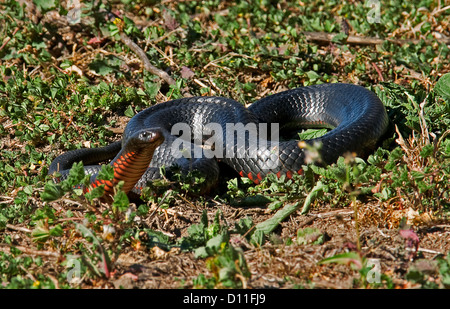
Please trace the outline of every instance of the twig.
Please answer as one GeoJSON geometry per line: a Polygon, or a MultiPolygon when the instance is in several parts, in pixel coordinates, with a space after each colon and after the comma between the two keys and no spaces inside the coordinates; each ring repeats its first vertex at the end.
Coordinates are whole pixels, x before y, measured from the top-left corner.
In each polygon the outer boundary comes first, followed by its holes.
{"type": "Polygon", "coordinates": [[[248,59],[252,59],[253,58],[249,56],[244,54],[241,54],[233,52],[229,52],[229,53],[214,60],[213,60],[206,65],[205,65],[204,69],[211,65],[215,65],[216,63],[221,61],[229,57],[240,57],[248,59]]]}
{"type": "Polygon", "coordinates": [[[152,40],[151,39],[148,43],[152,44],[156,44],[164,40],[168,37],[174,33],[179,32],[184,32],[184,29],[180,28],[178,28],[171,31],[156,39],[152,40]]]}
{"type": "MultiPolygon", "coordinates": [[[[117,26],[119,30],[119,35],[122,43],[126,45],[131,50],[136,54],[143,64],[145,70],[152,74],[157,76],[163,80],[169,85],[176,85],[176,81],[166,72],[152,65],[149,60],[147,56],[145,51],[140,47],[129,37],[126,34],[123,30],[124,26],[124,22],[117,18],[114,22],[117,26]]],[[[193,97],[186,88],[185,89],[181,89],[182,95],[186,97],[193,97]]],[[[155,48],[157,46],[152,46],[155,48]]],[[[160,52],[163,54],[162,52],[158,50],[160,52]]]]}
{"type": "MultiPolygon", "coordinates": [[[[387,41],[400,45],[407,44],[417,44],[421,41],[418,39],[410,39],[406,40],[389,38],[384,39],[380,38],[372,37],[364,37],[349,35],[345,41],[349,44],[366,45],[378,45],[382,44],[387,41]]],[[[333,38],[338,34],[319,32],[303,32],[307,40],[314,41],[329,43],[333,41],[333,38]]],[[[450,38],[443,37],[435,40],[446,44],[450,44],[450,38]]]]}
{"type": "Polygon", "coordinates": [[[175,80],[171,77],[170,77],[168,73],[157,68],[151,64],[146,55],[144,51],[134,42],[123,32],[120,32],[120,37],[122,42],[134,52],[139,58],[142,62],[144,66],[144,69],[157,76],[164,80],[167,84],[172,85],[176,84],[175,80]]]}
{"type": "MultiPolygon", "coordinates": [[[[383,39],[371,37],[361,37],[350,35],[349,35],[346,40],[347,43],[354,44],[371,45],[375,45],[382,44],[385,40],[383,39]]],[[[307,40],[314,41],[323,42],[328,43],[333,41],[333,38],[338,34],[319,32],[303,32],[307,40]]]]}
{"type": "MultiPolygon", "coordinates": [[[[200,86],[204,88],[209,88],[208,85],[205,84],[198,79],[196,78],[194,78],[193,81],[200,86]]],[[[211,93],[214,95],[215,95],[215,91],[212,89],[210,89],[211,93]]]]}
{"type": "Polygon", "coordinates": [[[15,34],[16,34],[19,29],[19,27],[16,27],[13,32],[11,36],[12,37],[7,37],[2,45],[1,47],[0,45],[0,50],[2,50],[7,44],[15,34]]]}
{"type": "Polygon", "coordinates": [[[303,227],[308,225],[312,223],[316,218],[318,218],[317,216],[313,216],[307,219],[303,222],[299,224],[299,228],[303,228],[303,227]]]}
{"type": "Polygon", "coordinates": [[[6,252],[9,253],[11,252],[11,247],[13,247],[21,251],[26,254],[33,255],[44,256],[58,258],[60,257],[60,254],[56,252],[48,251],[43,251],[31,249],[21,246],[12,246],[8,245],[0,244],[0,251],[6,252]]]}
{"type": "MultiPolygon", "coordinates": [[[[120,35],[121,41],[135,53],[139,58],[142,62],[145,70],[159,77],[163,80],[169,85],[176,85],[176,81],[166,72],[157,68],[151,64],[145,52],[134,42],[122,31],[120,31],[120,35]]],[[[192,97],[192,96],[187,89],[181,89],[183,96],[188,97],[192,97]]]]}
{"type": "Polygon", "coordinates": [[[172,190],[168,190],[163,196],[161,200],[156,206],[155,208],[152,212],[148,217],[151,218],[156,212],[160,207],[165,200],[168,195],[172,192],[172,190]]]}
{"type": "Polygon", "coordinates": [[[187,203],[193,208],[197,210],[198,210],[198,207],[188,200],[181,195],[179,194],[177,194],[177,196],[187,203]]]}
{"type": "MultiPolygon", "coordinates": [[[[443,253],[438,251],[433,250],[419,247],[417,250],[418,251],[419,251],[432,254],[443,255],[443,253]]],[[[407,252],[408,251],[416,251],[416,249],[414,248],[405,248],[407,252]]]]}
{"type": "Polygon", "coordinates": [[[442,12],[447,11],[445,10],[450,10],[450,5],[439,9],[437,8],[430,14],[433,16],[440,14],[442,12]]]}
{"type": "Polygon", "coordinates": [[[6,224],[6,227],[9,229],[20,231],[27,233],[31,233],[32,231],[32,230],[22,227],[18,227],[10,224],[6,224]]]}
{"type": "Polygon", "coordinates": [[[151,43],[150,42],[150,46],[156,50],[160,55],[172,65],[175,66],[177,66],[177,64],[169,57],[158,47],[155,45],[151,43]]]}
{"type": "Polygon", "coordinates": [[[387,238],[391,237],[390,236],[383,233],[383,230],[382,232],[379,228],[377,229],[378,231],[383,237],[387,238]]]}
{"type": "Polygon", "coordinates": [[[323,213],[313,214],[308,214],[308,216],[312,216],[320,218],[325,218],[327,217],[340,215],[341,216],[346,215],[350,215],[354,213],[354,211],[353,210],[343,209],[341,210],[337,210],[323,213]]]}
{"type": "Polygon", "coordinates": [[[377,72],[379,76],[381,82],[382,81],[383,83],[384,79],[383,75],[381,71],[376,64],[372,62],[372,65],[377,72]]]}

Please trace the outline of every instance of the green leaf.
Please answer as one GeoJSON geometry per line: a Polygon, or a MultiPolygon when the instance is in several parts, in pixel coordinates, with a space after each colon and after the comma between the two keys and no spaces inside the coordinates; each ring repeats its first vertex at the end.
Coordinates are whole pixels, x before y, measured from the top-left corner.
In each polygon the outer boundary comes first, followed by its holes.
{"type": "Polygon", "coordinates": [[[345,43],[348,37],[348,35],[343,32],[342,32],[338,34],[334,35],[331,41],[334,43],[345,43]]]}
{"type": "Polygon", "coordinates": [[[84,167],[82,162],[78,162],[80,163],[74,163],[71,168],[69,172],[68,178],[61,183],[61,189],[65,192],[67,192],[71,190],[82,182],[86,175],[85,174],[84,167]]]}
{"type": "Polygon", "coordinates": [[[308,129],[298,134],[300,140],[306,140],[316,138],[322,136],[328,132],[328,129],[324,128],[320,128],[322,129],[308,129]]]}
{"type": "Polygon", "coordinates": [[[341,254],[340,254],[327,258],[324,259],[318,262],[318,264],[324,264],[335,263],[349,265],[353,268],[357,269],[361,269],[363,267],[364,263],[363,258],[356,252],[349,252],[341,254]]]}
{"type": "Polygon", "coordinates": [[[61,226],[62,225],[57,224],[59,225],[57,225],[53,228],[50,229],[49,234],[51,236],[62,236],[64,234],[63,229],[61,226]]]}
{"type": "Polygon", "coordinates": [[[242,207],[259,206],[264,205],[272,201],[271,199],[263,195],[257,194],[259,195],[252,195],[243,197],[245,198],[237,199],[233,199],[230,203],[234,206],[242,207]]]}
{"type": "Polygon", "coordinates": [[[208,223],[207,212],[205,209],[202,213],[201,222],[198,224],[194,224],[188,227],[187,231],[189,236],[181,238],[180,244],[183,249],[191,249],[197,247],[204,246],[207,241],[207,231],[208,223]]]}
{"type": "Polygon", "coordinates": [[[229,240],[229,236],[228,232],[224,232],[214,237],[207,241],[206,245],[203,247],[196,248],[194,251],[194,256],[197,258],[205,258],[207,257],[218,253],[223,244],[227,244],[229,240]]]}
{"type": "Polygon", "coordinates": [[[102,60],[95,60],[89,64],[89,68],[96,72],[96,73],[101,75],[104,76],[109,74],[115,71],[115,69],[109,65],[106,61],[102,60]]]}
{"type": "Polygon", "coordinates": [[[124,115],[130,118],[132,118],[135,114],[131,105],[129,105],[126,110],[125,109],[124,115]]]}
{"type": "Polygon", "coordinates": [[[33,241],[44,243],[48,238],[49,236],[49,232],[48,227],[45,222],[45,220],[40,220],[36,221],[36,227],[33,229],[31,234],[32,234],[33,241]]]}
{"type": "Polygon", "coordinates": [[[209,248],[213,248],[211,249],[217,250],[220,248],[223,243],[228,243],[229,239],[229,235],[228,232],[224,232],[212,238],[207,242],[206,247],[209,248]]]}
{"type": "Polygon", "coordinates": [[[220,217],[222,214],[220,210],[218,210],[215,215],[215,217],[213,223],[207,227],[205,231],[206,231],[207,238],[209,239],[219,234],[221,230],[220,219],[220,217]]]}
{"type": "Polygon", "coordinates": [[[308,227],[303,229],[299,229],[297,233],[297,243],[300,244],[323,244],[323,243],[325,239],[325,235],[324,234],[320,229],[308,227]]]}
{"type": "Polygon", "coordinates": [[[307,213],[308,213],[309,210],[312,202],[318,197],[322,194],[326,186],[320,181],[317,182],[317,183],[305,199],[301,213],[303,215],[307,213]]]}
{"type": "Polygon", "coordinates": [[[290,215],[298,209],[300,204],[298,203],[294,203],[296,204],[289,204],[285,206],[280,210],[271,218],[256,225],[256,231],[260,231],[264,233],[266,235],[270,233],[284,220],[290,215]]]}
{"type": "Polygon", "coordinates": [[[239,221],[235,223],[235,229],[238,234],[243,235],[247,233],[252,227],[253,225],[253,221],[251,217],[246,217],[239,220],[239,221]]]}
{"type": "Polygon", "coordinates": [[[209,255],[205,246],[203,246],[194,249],[194,256],[197,258],[207,258],[209,255]]]}
{"type": "Polygon", "coordinates": [[[264,240],[265,236],[264,232],[261,230],[255,230],[252,234],[250,240],[250,242],[254,245],[260,246],[263,245],[264,240]]]}
{"type": "Polygon", "coordinates": [[[145,231],[149,238],[150,239],[149,242],[151,246],[156,245],[160,246],[158,247],[163,247],[163,249],[169,248],[169,244],[170,240],[169,236],[166,235],[159,231],[155,231],[150,229],[145,229],[145,231]]]}
{"type": "Polygon", "coordinates": [[[113,209],[117,209],[120,212],[126,211],[128,209],[129,205],[129,201],[128,197],[124,191],[120,190],[114,195],[114,199],[112,205],[113,209]]]}
{"type": "Polygon", "coordinates": [[[49,201],[53,201],[58,199],[64,195],[64,193],[61,189],[60,186],[52,181],[48,181],[44,186],[44,190],[40,195],[43,200],[49,202],[49,201]]]}
{"type": "Polygon", "coordinates": [[[36,5],[36,6],[40,8],[42,12],[45,12],[55,8],[56,7],[55,2],[55,0],[33,0],[33,1],[36,5]]]}
{"type": "Polygon", "coordinates": [[[93,199],[102,197],[104,194],[104,185],[100,185],[100,186],[93,188],[87,193],[86,192],[85,196],[87,199],[92,201],[93,199]]]}
{"type": "Polygon", "coordinates": [[[311,71],[306,72],[306,74],[309,80],[311,81],[315,81],[319,79],[320,79],[320,75],[316,73],[317,72],[311,70],[311,71]]]}
{"type": "Polygon", "coordinates": [[[159,91],[161,86],[159,83],[145,82],[144,84],[146,92],[150,98],[155,98],[159,91]]]}
{"type": "Polygon", "coordinates": [[[434,91],[446,100],[450,100],[450,73],[446,73],[438,80],[435,86],[434,91]]]}
{"type": "Polygon", "coordinates": [[[274,201],[272,202],[266,207],[270,210],[275,211],[273,210],[277,210],[283,205],[283,201],[274,201]]]}
{"type": "Polygon", "coordinates": [[[98,174],[97,179],[102,180],[112,180],[114,177],[114,170],[112,166],[110,165],[102,165],[101,169],[98,174]]]}
{"type": "Polygon", "coordinates": [[[205,210],[203,210],[201,218],[201,225],[202,223],[203,227],[207,227],[208,226],[208,222],[207,211],[205,210]]]}

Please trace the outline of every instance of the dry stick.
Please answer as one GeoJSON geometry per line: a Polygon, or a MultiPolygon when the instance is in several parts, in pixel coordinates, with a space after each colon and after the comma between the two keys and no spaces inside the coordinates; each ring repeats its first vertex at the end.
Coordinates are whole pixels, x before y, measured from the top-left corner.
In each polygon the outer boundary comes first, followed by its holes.
{"type": "Polygon", "coordinates": [[[31,255],[44,256],[58,258],[60,257],[60,254],[56,252],[48,251],[44,251],[36,250],[24,247],[25,246],[12,246],[8,245],[0,244],[0,251],[6,252],[9,253],[11,252],[11,247],[13,247],[21,251],[25,254],[31,255]]]}
{"type": "Polygon", "coordinates": [[[340,210],[336,210],[328,212],[315,214],[308,214],[308,216],[311,216],[319,218],[323,218],[340,215],[342,216],[345,215],[350,215],[354,213],[354,211],[353,210],[343,209],[338,209],[340,210]]]}
{"type": "Polygon", "coordinates": [[[31,233],[32,231],[32,230],[22,227],[15,226],[10,224],[6,224],[6,226],[9,230],[10,229],[23,232],[27,233],[31,233]]]}
{"type": "MultiPolygon", "coordinates": [[[[345,41],[350,44],[371,45],[377,45],[382,44],[387,41],[401,45],[404,44],[417,44],[421,41],[418,39],[414,39],[406,40],[386,38],[386,39],[379,38],[373,37],[364,37],[349,35],[345,41]]],[[[330,43],[337,34],[328,33],[320,32],[303,32],[307,40],[321,42],[330,43]]],[[[450,44],[450,38],[442,38],[436,40],[446,44],[450,44]]]]}
{"type": "Polygon", "coordinates": [[[444,11],[445,11],[450,9],[450,5],[447,6],[439,9],[437,8],[432,12],[431,13],[432,16],[437,15],[443,12],[444,11]]]}
{"type": "Polygon", "coordinates": [[[7,44],[15,34],[16,34],[19,29],[19,27],[16,27],[13,32],[11,36],[12,37],[7,37],[2,45],[1,47],[0,45],[0,50],[2,50],[7,44]]]}
{"type": "Polygon", "coordinates": [[[176,84],[175,80],[171,77],[170,77],[168,73],[157,68],[151,64],[146,55],[144,51],[135,43],[123,32],[120,32],[120,37],[122,42],[127,46],[139,57],[145,67],[143,68],[153,74],[158,76],[165,81],[170,85],[172,85],[176,84]]]}
{"type": "MultiPolygon", "coordinates": [[[[121,41],[135,53],[143,63],[144,69],[153,74],[159,77],[163,80],[169,85],[175,85],[176,81],[166,72],[157,68],[151,64],[145,52],[134,42],[123,32],[121,30],[120,35],[121,41]]],[[[183,91],[183,96],[191,96],[187,91],[183,91]]]]}

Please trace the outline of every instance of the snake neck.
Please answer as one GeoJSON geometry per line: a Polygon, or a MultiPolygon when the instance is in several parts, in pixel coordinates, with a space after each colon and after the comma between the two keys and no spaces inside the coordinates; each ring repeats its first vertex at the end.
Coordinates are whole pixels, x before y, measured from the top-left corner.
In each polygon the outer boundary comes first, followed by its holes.
{"type": "Polygon", "coordinates": [[[151,161],[153,153],[121,152],[111,163],[114,172],[112,180],[107,180],[97,179],[98,174],[92,176],[91,185],[94,188],[104,184],[105,196],[113,196],[115,193],[114,188],[118,185],[120,181],[124,182],[121,190],[128,194],[146,171],[151,161]]]}
{"type": "Polygon", "coordinates": [[[118,154],[112,161],[110,164],[113,168],[113,178],[110,180],[97,179],[98,173],[91,178],[91,186],[96,187],[102,185],[104,185],[105,196],[114,196],[116,185],[123,181],[121,189],[123,191],[127,194],[134,188],[136,184],[148,168],[153,157],[155,150],[165,140],[159,128],[153,129],[144,129],[137,132],[129,139],[118,154]]]}

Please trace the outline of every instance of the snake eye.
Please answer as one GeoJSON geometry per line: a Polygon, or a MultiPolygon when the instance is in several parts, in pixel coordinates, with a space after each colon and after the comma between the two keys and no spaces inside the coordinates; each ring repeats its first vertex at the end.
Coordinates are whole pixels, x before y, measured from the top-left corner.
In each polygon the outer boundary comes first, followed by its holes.
{"type": "Polygon", "coordinates": [[[154,132],[145,131],[140,134],[140,138],[143,140],[147,140],[151,139],[154,134],[152,133],[154,132]]]}
{"type": "Polygon", "coordinates": [[[140,139],[144,141],[149,141],[153,140],[155,136],[155,132],[149,131],[145,131],[141,133],[140,139]]]}

